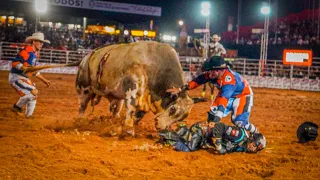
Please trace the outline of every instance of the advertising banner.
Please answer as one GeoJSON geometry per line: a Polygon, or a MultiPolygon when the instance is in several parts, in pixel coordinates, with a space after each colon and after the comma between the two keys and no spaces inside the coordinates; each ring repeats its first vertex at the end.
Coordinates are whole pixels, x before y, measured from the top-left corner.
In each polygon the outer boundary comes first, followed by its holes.
{"type": "Polygon", "coordinates": [[[311,66],[312,64],[312,51],[310,50],[301,50],[289,49],[285,49],[283,52],[283,64],[287,65],[304,66],[311,66]]]}
{"type": "MultiPolygon", "coordinates": [[[[155,16],[161,16],[161,7],[150,6],[133,4],[103,1],[93,0],[49,0],[50,4],[53,5],[66,7],[75,8],[80,8],[94,10],[108,11],[117,12],[146,15],[155,16]]],[[[34,0],[16,0],[14,1],[30,2],[34,2],[34,0]]]]}

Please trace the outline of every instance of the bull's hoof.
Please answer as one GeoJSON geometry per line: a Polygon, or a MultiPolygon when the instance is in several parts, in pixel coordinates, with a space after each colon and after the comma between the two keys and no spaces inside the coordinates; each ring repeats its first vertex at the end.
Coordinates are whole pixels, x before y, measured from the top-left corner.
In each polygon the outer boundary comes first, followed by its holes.
{"type": "Polygon", "coordinates": [[[121,128],[120,126],[118,130],[119,132],[119,139],[125,139],[123,138],[129,135],[133,137],[135,137],[135,131],[133,127],[127,126],[121,126],[121,128]]]}
{"type": "Polygon", "coordinates": [[[132,128],[134,125],[134,121],[131,117],[130,119],[126,119],[124,123],[124,125],[132,128]]]}
{"type": "Polygon", "coordinates": [[[135,132],[134,129],[130,129],[126,131],[126,133],[134,137],[135,136],[135,132]]]}
{"type": "Polygon", "coordinates": [[[112,117],[119,119],[121,117],[120,114],[113,114],[112,117]]]}

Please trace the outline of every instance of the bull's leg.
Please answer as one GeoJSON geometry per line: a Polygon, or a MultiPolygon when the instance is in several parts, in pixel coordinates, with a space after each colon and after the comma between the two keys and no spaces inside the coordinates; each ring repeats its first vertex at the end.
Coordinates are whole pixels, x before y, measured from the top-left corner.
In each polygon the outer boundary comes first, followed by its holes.
{"type": "Polygon", "coordinates": [[[111,112],[113,117],[119,118],[120,116],[120,112],[123,106],[124,102],[124,100],[112,99],[114,100],[109,100],[111,101],[110,104],[110,112],[111,112]]]}
{"type": "Polygon", "coordinates": [[[129,133],[133,135],[134,135],[134,123],[136,118],[135,117],[136,107],[136,103],[137,89],[133,89],[133,91],[130,87],[128,91],[126,91],[125,106],[126,104],[126,118],[124,124],[124,125],[132,128],[132,132],[127,132],[129,133]]]}
{"type": "Polygon", "coordinates": [[[101,96],[94,94],[92,95],[91,96],[91,108],[92,106],[91,115],[94,111],[94,106],[100,103],[102,96],[101,96]]]}
{"type": "Polygon", "coordinates": [[[80,88],[82,89],[77,89],[78,96],[79,100],[79,115],[82,116],[84,115],[86,109],[88,104],[92,97],[92,94],[90,92],[88,88],[80,88]]]}
{"type": "Polygon", "coordinates": [[[94,105],[98,105],[100,102],[102,98],[102,96],[97,96],[94,101],[94,103],[93,101],[94,105]]]}
{"type": "Polygon", "coordinates": [[[136,111],[136,116],[135,114],[136,118],[135,125],[137,125],[139,123],[146,113],[145,111],[136,111]]]}
{"type": "Polygon", "coordinates": [[[123,90],[125,93],[125,100],[124,100],[126,108],[126,118],[124,123],[123,124],[126,128],[130,128],[131,129],[126,132],[134,136],[134,123],[136,119],[135,115],[136,111],[137,103],[137,95],[139,86],[138,85],[135,80],[131,77],[126,77],[123,81],[123,90]]]}

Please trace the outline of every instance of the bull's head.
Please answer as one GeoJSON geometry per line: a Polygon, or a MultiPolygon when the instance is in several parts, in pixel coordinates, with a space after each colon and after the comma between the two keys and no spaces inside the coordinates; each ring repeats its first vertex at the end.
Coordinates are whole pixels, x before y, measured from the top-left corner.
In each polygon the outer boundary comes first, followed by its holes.
{"type": "Polygon", "coordinates": [[[156,119],[155,117],[156,124],[157,125],[155,125],[158,130],[162,130],[169,126],[173,123],[179,121],[181,121],[186,118],[189,114],[192,108],[194,103],[192,99],[188,96],[186,92],[185,91],[180,93],[178,94],[180,95],[172,95],[168,93],[163,97],[161,101],[161,105],[162,111],[156,114],[156,119]]]}

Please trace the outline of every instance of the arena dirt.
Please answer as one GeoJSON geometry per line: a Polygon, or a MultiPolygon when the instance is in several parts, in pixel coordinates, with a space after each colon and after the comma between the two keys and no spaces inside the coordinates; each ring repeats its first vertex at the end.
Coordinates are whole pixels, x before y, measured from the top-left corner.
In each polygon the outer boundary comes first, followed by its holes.
{"type": "MultiPolygon", "coordinates": [[[[53,86],[46,88],[40,81],[35,81],[40,92],[33,120],[17,116],[10,111],[13,104],[19,97],[8,83],[8,71],[0,71],[0,179],[192,179],[294,179],[318,179],[320,175],[320,158],[319,139],[305,144],[298,144],[296,136],[296,129],[303,121],[311,121],[320,125],[320,92],[310,92],[254,88],[255,97],[251,120],[267,138],[267,148],[259,154],[236,153],[224,155],[217,155],[211,151],[203,150],[191,153],[176,152],[169,148],[155,145],[157,138],[152,114],[148,114],[140,123],[137,128],[137,137],[127,137],[120,140],[112,135],[117,131],[120,119],[113,119],[109,117],[108,108],[108,101],[104,99],[95,109],[93,114],[89,115],[90,108],[89,106],[85,118],[77,118],[78,101],[74,85],[75,75],[44,74],[51,82],[53,86]]],[[[209,101],[195,105],[186,122],[189,126],[195,122],[206,119],[206,112],[209,107],[209,101]]],[[[193,96],[200,96],[201,87],[189,93],[193,96]]],[[[224,118],[223,122],[230,124],[230,118],[224,118]]]]}

